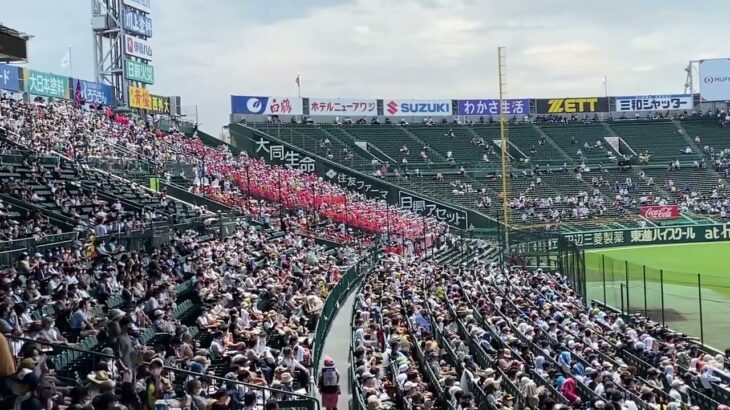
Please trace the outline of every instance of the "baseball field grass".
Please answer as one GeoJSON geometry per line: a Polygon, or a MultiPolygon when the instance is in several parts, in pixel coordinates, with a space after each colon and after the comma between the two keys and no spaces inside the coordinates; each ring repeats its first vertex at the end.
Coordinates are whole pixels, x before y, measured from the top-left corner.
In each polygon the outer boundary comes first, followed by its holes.
{"type": "Polygon", "coordinates": [[[664,323],[673,329],[703,340],[705,344],[723,350],[730,345],[730,242],[701,243],[610,248],[586,251],[586,276],[589,299],[599,300],[624,311],[645,313],[653,319],[664,323]]]}

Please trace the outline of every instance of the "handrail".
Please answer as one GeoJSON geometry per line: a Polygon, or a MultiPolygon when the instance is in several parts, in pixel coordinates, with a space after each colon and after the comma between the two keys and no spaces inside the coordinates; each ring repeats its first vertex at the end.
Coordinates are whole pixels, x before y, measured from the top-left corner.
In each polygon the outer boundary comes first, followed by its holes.
{"type": "Polygon", "coordinates": [[[341,304],[353,290],[362,282],[364,269],[369,270],[378,257],[378,252],[376,249],[365,258],[358,261],[347,270],[340,280],[330,291],[326,300],[315,329],[315,336],[312,345],[312,383],[317,380],[319,369],[319,363],[323,353],[324,341],[332,324],[332,320],[337,314],[341,304]]]}
{"type": "Polygon", "coordinates": [[[46,246],[60,243],[73,241],[78,239],[78,232],[74,231],[69,232],[64,232],[56,234],[46,235],[39,241],[32,237],[0,242],[0,251],[24,250],[31,249],[35,249],[40,246],[46,246]]]}
{"type": "MultiPolygon", "coordinates": [[[[633,315],[628,315],[612,306],[606,304],[599,300],[591,299],[591,303],[599,306],[604,309],[610,310],[614,313],[619,314],[626,322],[630,322],[631,316],[633,315]]],[[[699,343],[693,340],[689,339],[687,341],[691,344],[697,346],[706,353],[714,355],[724,355],[724,353],[712,347],[705,344],[699,343]]],[[[666,327],[666,329],[674,333],[683,333],[675,331],[670,328],[666,327]]]]}

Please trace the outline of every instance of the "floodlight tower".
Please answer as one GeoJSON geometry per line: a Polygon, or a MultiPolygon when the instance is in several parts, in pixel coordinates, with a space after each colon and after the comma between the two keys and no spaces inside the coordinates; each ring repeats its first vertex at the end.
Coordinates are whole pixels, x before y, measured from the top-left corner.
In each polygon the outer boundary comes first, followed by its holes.
{"type": "Polygon", "coordinates": [[[123,22],[123,0],[91,0],[91,27],[94,41],[93,45],[94,53],[94,71],[97,82],[113,86],[115,90],[115,96],[119,105],[126,105],[127,99],[127,83],[124,77],[124,40],[125,34],[123,22]]]}

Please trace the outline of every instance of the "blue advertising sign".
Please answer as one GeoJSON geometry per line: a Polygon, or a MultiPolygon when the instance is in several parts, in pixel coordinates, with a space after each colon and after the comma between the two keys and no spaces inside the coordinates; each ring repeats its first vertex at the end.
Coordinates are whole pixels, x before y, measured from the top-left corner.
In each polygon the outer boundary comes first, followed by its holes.
{"type": "Polygon", "coordinates": [[[128,7],[124,7],[124,29],[132,33],[147,37],[152,37],[152,20],[144,13],[138,10],[128,7]]]}
{"type": "MultiPolygon", "coordinates": [[[[476,116],[487,115],[500,115],[499,99],[472,99],[468,100],[458,100],[458,115],[472,115],[476,116]]],[[[510,115],[530,115],[530,108],[529,99],[508,99],[503,101],[504,113],[510,115]]]]}
{"type": "Polygon", "coordinates": [[[236,114],[261,115],[303,115],[303,102],[301,98],[289,97],[255,96],[239,96],[231,95],[231,113],[236,114]]]}
{"type": "Polygon", "coordinates": [[[19,74],[19,67],[4,64],[0,64],[0,89],[8,90],[13,91],[21,91],[20,85],[19,74]]]}
{"type": "Polygon", "coordinates": [[[83,99],[86,103],[109,106],[115,106],[114,90],[112,86],[88,81],[79,79],[73,79],[72,86],[73,95],[76,101],[83,99]]]}

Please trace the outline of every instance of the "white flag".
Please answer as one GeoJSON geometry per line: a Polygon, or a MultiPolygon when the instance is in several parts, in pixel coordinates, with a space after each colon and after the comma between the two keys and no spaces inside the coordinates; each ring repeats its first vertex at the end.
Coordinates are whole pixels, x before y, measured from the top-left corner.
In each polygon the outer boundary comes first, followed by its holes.
{"type": "Polygon", "coordinates": [[[62,68],[66,68],[70,66],[71,60],[70,48],[69,50],[68,48],[65,54],[62,59],[60,64],[62,68]]]}

